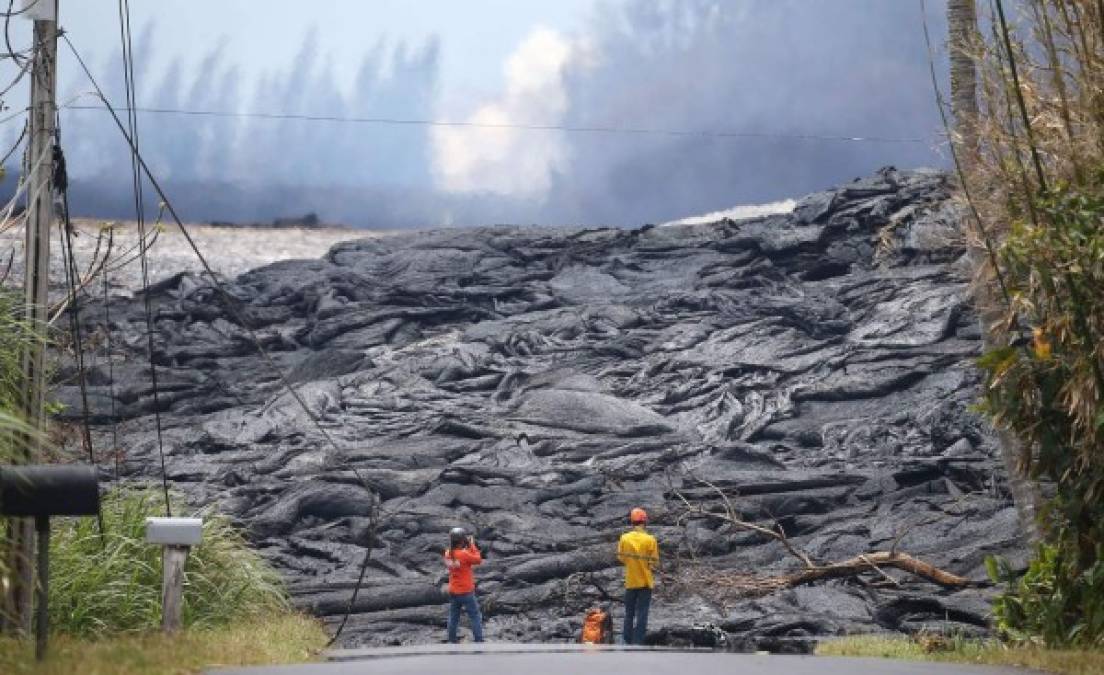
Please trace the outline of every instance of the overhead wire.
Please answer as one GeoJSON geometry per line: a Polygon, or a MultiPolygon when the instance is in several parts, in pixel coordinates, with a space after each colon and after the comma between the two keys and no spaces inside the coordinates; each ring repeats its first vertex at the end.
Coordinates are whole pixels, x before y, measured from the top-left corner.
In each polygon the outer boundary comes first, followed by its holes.
{"type": "Polygon", "coordinates": [[[143,302],[146,326],[146,340],[152,390],[157,446],[160,462],[162,484],[166,516],[173,516],[167,478],[167,471],[164,452],[163,427],[160,412],[160,399],[154,345],[154,331],[151,300],[149,291],[148,250],[146,243],[143,184],[141,171],[138,164],[139,144],[137,115],[134,111],[136,89],[133,66],[133,45],[131,32],[129,0],[119,0],[118,5],[121,42],[127,105],[129,110],[128,117],[129,135],[131,139],[131,161],[135,214],[139,237],[139,253],[143,302]]]}
{"type": "Polygon", "coordinates": [[[329,433],[320,423],[317,417],[268,352],[254,330],[238,311],[235,306],[239,301],[227,289],[198,246],[177,212],[160,183],[152,172],[124,126],[121,118],[107,99],[98,83],[68,36],[62,32],[61,36],[96,89],[97,95],[105,104],[125,140],[130,146],[141,170],[164,204],[167,211],[197,258],[212,286],[226,301],[226,309],[233,319],[238,322],[249,336],[262,358],[278,377],[282,386],[289,392],[312,421],[319,432],[336,452],[340,452],[340,448],[329,433]]]}
{"type": "Polygon", "coordinates": [[[10,21],[12,17],[20,15],[30,10],[37,4],[38,0],[29,4],[21,10],[17,11],[13,11],[14,7],[14,0],[9,0],[8,11],[3,13],[4,19],[4,35],[7,54],[3,55],[3,58],[11,58],[17,63],[24,61],[29,61],[25,52],[29,50],[23,50],[19,52],[13,49],[10,36],[10,21]]]}
{"type": "MultiPolygon", "coordinates": [[[[61,36],[95,89],[97,95],[111,115],[117,127],[127,143],[138,165],[156,192],[181,233],[201,264],[212,287],[224,298],[226,311],[245,331],[264,362],[276,375],[282,387],[289,393],[333,451],[335,457],[342,452],[334,438],[322,425],[320,420],[269,353],[254,330],[238,311],[235,306],[238,300],[232,296],[213,269],[189,232],[156,177],[149,168],[122,121],[68,35],[62,32],[61,36]]],[[[377,521],[380,514],[379,497],[355,467],[349,467],[369,494],[371,518],[377,521]]],[[[366,552],[360,567],[361,572],[352,597],[356,597],[364,577],[364,572],[370,563],[374,535],[370,535],[366,547],[366,552]]],[[[341,623],[343,627],[353,606],[352,598],[347,606],[345,620],[341,623]]],[[[340,630],[331,638],[330,644],[334,643],[340,635],[340,630]]],[[[328,457],[324,464],[331,463],[328,457]]]]}
{"type": "MultiPolygon", "coordinates": [[[[580,126],[549,124],[489,123],[449,120],[411,119],[380,117],[367,117],[236,111],[226,111],[147,107],[136,107],[134,111],[148,114],[202,117],[254,119],[405,126],[416,126],[541,131],[556,131],[570,133],[641,135],[711,138],[798,140],[809,141],[891,143],[911,144],[930,143],[929,139],[914,137],[863,136],[764,132],[751,132],[720,130],[697,130],[620,126],[580,126]]],[[[102,105],[74,104],[65,107],[71,110],[106,110],[102,105]]]]}
{"type": "MultiPolygon", "coordinates": [[[[17,221],[12,221],[14,210],[18,203],[24,192],[31,194],[40,190],[45,186],[44,182],[38,185],[34,191],[30,190],[30,182],[26,178],[22,178],[17,185],[15,192],[9,200],[6,206],[2,207],[3,216],[0,220],[0,234],[14,226],[17,221]]],[[[37,161],[31,162],[27,160],[28,165],[28,170],[25,175],[32,175],[37,170],[41,163],[51,156],[51,149],[45,148],[37,161]]]]}
{"type": "MultiPolygon", "coordinates": [[[[54,162],[54,188],[62,196],[62,217],[58,223],[62,257],[70,304],[69,315],[82,409],[82,433],[81,440],[87,453],[90,465],[94,467],[97,463],[91,436],[91,427],[86,365],[84,359],[84,343],[80,317],[79,284],[79,272],[76,264],[68,199],[68,176],[64,154],[61,148],[60,126],[55,126],[55,136],[52,150],[54,162]]],[[[106,534],[102,510],[97,507],[97,521],[102,545],[106,534]]]]}
{"type": "MultiPolygon", "coordinates": [[[[111,332],[111,320],[108,273],[106,264],[101,268],[104,315],[105,353],[108,369],[109,397],[110,401],[112,446],[111,451],[114,469],[114,483],[118,484],[120,477],[120,451],[118,439],[118,420],[115,393],[114,353],[111,332]]],[[[111,229],[107,235],[113,240],[114,233],[111,229]]],[[[111,245],[109,240],[108,250],[110,251],[111,245]]]]}
{"type": "Polygon", "coordinates": [[[7,95],[15,86],[19,84],[29,71],[31,66],[32,62],[29,60],[22,64],[12,81],[0,91],[0,97],[7,95]]]}
{"type": "Polygon", "coordinates": [[[13,11],[14,7],[14,0],[9,0],[9,8],[7,12],[2,12],[3,16],[10,18],[24,14],[35,8],[41,0],[33,0],[24,7],[17,11],[13,11]]]}
{"type": "Polygon", "coordinates": [[[19,136],[9,150],[0,160],[0,168],[2,168],[17,150],[25,139],[27,134],[29,125],[28,124],[24,124],[19,136]]]}

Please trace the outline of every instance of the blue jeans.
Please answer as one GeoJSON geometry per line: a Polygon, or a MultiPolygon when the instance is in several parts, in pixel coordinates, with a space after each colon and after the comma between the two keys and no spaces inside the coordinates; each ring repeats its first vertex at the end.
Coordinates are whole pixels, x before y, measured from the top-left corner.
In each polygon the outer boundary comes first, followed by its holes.
{"type": "Polygon", "coordinates": [[[461,607],[467,614],[471,623],[474,642],[479,643],[483,642],[483,635],[481,614],[478,602],[474,592],[462,595],[450,595],[450,602],[448,620],[448,641],[455,644],[458,640],[457,635],[460,617],[461,607]]]}
{"type": "Polygon", "coordinates": [[[625,644],[643,645],[645,639],[652,592],[651,588],[626,589],[624,598],[625,612],[622,637],[625,644]]]}

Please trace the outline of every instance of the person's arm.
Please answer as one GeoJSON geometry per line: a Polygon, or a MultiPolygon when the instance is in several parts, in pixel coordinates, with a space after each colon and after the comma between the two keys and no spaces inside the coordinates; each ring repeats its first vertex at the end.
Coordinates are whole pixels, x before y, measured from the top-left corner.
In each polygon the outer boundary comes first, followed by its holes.
{"type": "Polygon", "coordinates": [[[652,569],[657,568],[659,563],[659,553],[657,541],[653,538],[651,542],[651,545],[649,553],[649,564],[652,569]]]}
{"type": "Polygon", "coordinates": [[[457,556],[462,562],[473,566],[481,564],[483,561],[481,553],[473,541],[468,548],[459,550],[457,552],[457,556]]]}
{"type": "Polygon", "coordinates": [[[627,564],[626,548],[623,536],[619,541],[618,546],[618,550],[617,555],[619,562],[623,565],[627,564]]]}

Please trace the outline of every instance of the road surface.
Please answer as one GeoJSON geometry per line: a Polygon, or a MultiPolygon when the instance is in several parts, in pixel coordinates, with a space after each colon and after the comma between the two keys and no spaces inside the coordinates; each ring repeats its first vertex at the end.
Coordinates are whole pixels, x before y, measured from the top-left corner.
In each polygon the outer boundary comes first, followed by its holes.
{"type": "Polygon", "coordinates": [[[406,648],[338,651],[331,655],[332,662],[304,665],[225,669],[208,671],[208,675],[434,675],[442,673],[453,675],[569,675],[575,673],[600,673],[604,675],[807,675],[1022,675],[1035,672],[1011,668],[863,659],[772,655],[745,655],[721,653],[615,648],[582,648],[574,646],[486,644],[480,651],[473,645],[451,647],[446,645],[406,648]]]}

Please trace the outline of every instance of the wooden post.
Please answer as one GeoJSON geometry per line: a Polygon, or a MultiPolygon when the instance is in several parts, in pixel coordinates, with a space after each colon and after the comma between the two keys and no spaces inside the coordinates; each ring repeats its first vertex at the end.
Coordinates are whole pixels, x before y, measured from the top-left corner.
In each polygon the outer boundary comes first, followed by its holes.
{"type": "Polygon", "coordinates": [[[183,597],[184,570],[190,548],[202,543],[202,518],[164,517],[151,517],[146,519],[146,542],[162,546],[163,574],[162,597],[162,628],[165,633],[170,634],[180,629],[182,624],[181,618],[183,597]]]}
{"type": "MultiPolygon", "coordinates": [[[[28,171],[28,199],[25,232],[25,280],[24,284],[25,320],[39,338],[22,355],[22,376],[25,387],[23,413],[29,425],[36,430],[44,429],[44,350],[48,308],[50,232],[54,217],[53,198],[53,154],[56,115],[57,15],[57,0],[43,0],[25,10],[34,21],[30,94],[29,137],[26,163],[28,171]]],[[[26,635],[30,635],[33,617],[32,607],[34,583],[34,523],[30,518],[13,520],[10,530],[11,539],[9,564],[13,572],[13,582],[5,600],[5,627],[26,635]]],[[[23,437],[21,459],[25,463],[31,462],[37,453],[38,437],[23,437]]]]}
{"type": "Polygon", "coordinates": [[[167,635],[173,633],[181,629],[182,599],[185,566],[189,552],[189,546],[165,545],[163,549],[163,572],[162,603],[163,607],[162,628],[167,635]]]}

